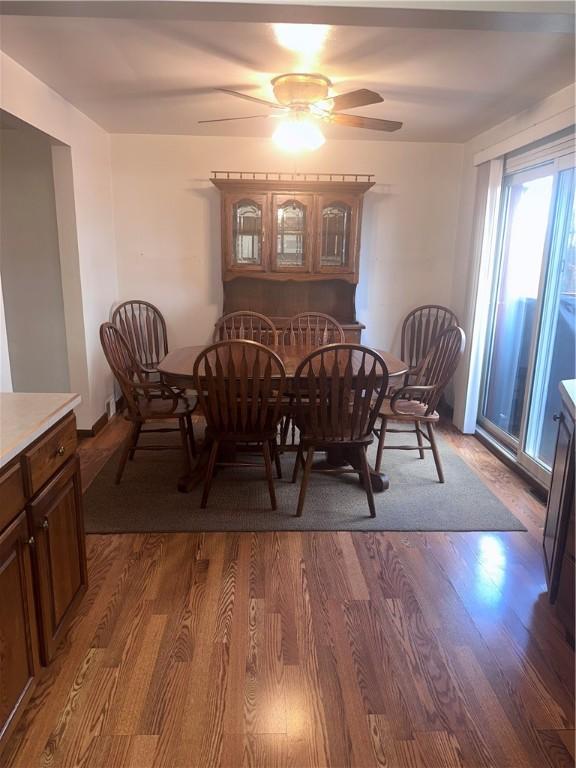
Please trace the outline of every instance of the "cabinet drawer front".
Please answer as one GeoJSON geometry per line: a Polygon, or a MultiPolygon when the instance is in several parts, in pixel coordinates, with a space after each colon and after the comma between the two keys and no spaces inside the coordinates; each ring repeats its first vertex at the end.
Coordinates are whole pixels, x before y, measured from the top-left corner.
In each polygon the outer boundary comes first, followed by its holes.
{"type": "Polygon", "coordinates": [[[79,475],[79,461],[75,456],[30,504],[28,508],[32,530],[36,541],[34,557],[34,563],[39,596],[39,619],[41,627],[42,649],[42,661],[46,664],[50,661],[72,616],[76,605],[85,591],[87,582],[85,548],[79,475]]]}
{"type": "Polygon", "coordinates": [[[22,470],[20,464],[16,463],[4,471],[0,476],[0,531],[2,531],[18,514],[22,512],[25,506],[26,500],[22,470]]]}
{"type": "Polygon", "coordinates": [[[70,414],[50,431],[42,440],[25,453],[24,459],[26,468],[30,495],[35,494],[44,484],[75,452],[77,445],[76,423],[74,414],[70,414]]]}
{"type": "Polygon", "coordinates": [[[31,693],[38,664],[37,641],[29,548],[27,544],[28,530],[25,513],[21,514],[0,538],[0,649],[0,692],[0,751],[15,723],[17,716],[31,693]]]}

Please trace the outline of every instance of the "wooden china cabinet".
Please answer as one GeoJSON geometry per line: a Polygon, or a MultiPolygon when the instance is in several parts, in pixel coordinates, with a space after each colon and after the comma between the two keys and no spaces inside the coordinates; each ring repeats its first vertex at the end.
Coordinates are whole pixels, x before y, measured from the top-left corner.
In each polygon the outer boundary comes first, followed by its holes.
{"type": "Polygon", "coordinates": [[[359,277],[359,255],[362,206],[364,193],[375,183],[370,175],[249,173],[213,172],[212,183],[221,191],[222,265],[224,292],[224,313],[247,309],[267,314],[280,329],[296,313],[308,311],[325,312],[335,317],[343,326],[349,341],[360,341],[362,325],[356,321],[355,292],[359,277]]]}

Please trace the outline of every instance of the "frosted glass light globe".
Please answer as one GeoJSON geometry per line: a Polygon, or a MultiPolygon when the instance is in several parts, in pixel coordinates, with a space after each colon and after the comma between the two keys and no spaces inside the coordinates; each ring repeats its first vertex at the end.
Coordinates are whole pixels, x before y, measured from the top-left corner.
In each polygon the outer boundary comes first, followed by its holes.
{"type": "Polygon", "coordinates": [[[296,153],[304,151],[312,151],[317,149],[325,143],[325,138],[318,126],[312,120],[300,115],[295,115],[279,124],[273,135],[273,140],[278,147],[284,151],[292,153],[296,153]]]}

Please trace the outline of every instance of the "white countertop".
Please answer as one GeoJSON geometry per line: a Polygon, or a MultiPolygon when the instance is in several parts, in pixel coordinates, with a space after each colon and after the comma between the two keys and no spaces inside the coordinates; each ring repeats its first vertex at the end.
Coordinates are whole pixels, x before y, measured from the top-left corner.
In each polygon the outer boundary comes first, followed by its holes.
{"type": "Polygon", "coordinates": [[[52,426],[81,403],[81,396],[71,393],[0,393],[0,468],[6,464],[52,426]]]}

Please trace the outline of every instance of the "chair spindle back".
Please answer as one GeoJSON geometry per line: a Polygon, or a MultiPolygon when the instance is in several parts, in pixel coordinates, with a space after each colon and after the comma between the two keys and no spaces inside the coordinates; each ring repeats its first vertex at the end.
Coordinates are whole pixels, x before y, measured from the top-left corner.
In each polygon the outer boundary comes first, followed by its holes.
{"type": "Polygon", "coordinates": [[[317,347],[335,343],[342,343],[346,342],[344,331],[336,319],[327,314],[316,312],[305,312],[292,317],[288,326],[282,335],[284,344],[312,347],[317,347]]]}
{"type": "Polygon", "coordinates": [[[277,343],[277,331],[273,322],[267,317],[259,313],[248,311],[238,311],[223,316],[216,323],[214,334],[214,342],[226,340],[248,340],[267,345],[273,345],[277,343]]]}
{"type": "Polygon", "coordinates": [[[458,326],[458,319],[453,311],[440,305],[423,305],[411,311],[404,320],[401,333],[401,359],[408,364],[410,368],[414,368],[426,357],[438,335],[445,329],[452,326],[458,326]]]}
{"type": "Polygon", "coordinates": [[[209,431],[219,437],[234,436],[239,440],[252,436],[256,441],[259,436],[270,438],[279,421],[281,400],[285,389],[285,370],[281,359],[276,353],[264,345],[250,340],[224,340],[205,348],[195,361],[193,370],[194,384],[209,431]]]}
{"type": "Polygon", "coordinates": [[[112,317],[112,323],[121,331],[135,356],[145,368],[155,368],[168,352],[168,344],[166,323],[159,309],[152,304],[142,300],[130,300],[119,305],[114,311],[112,317]]]}
{"type": "Polygon", "coordinates": [[[296,413],[296,422],[301,432],[312,440],[343,441],[350,442],[368,439],[371,434],[388,386],[388,369],[382,357],[375,351],[361,345],[345,343],[339,343],[322,347],[312,352],[299,364],[294,377],[296,413]]]}
{"type": "Polygon", "coordinates": [[[414,398],[427,405],[426,415],[433,413],[436,409],[443,392],[455,372],[465,347],[465,333],[459,326],[451,326],[444,329],[437,337],[431,349],[422,363],[413,385],[416,387],[420,386],[431,387],[414,398]]]}
{"type": "Polygon", "coordinates": [[[142,374],[141,365],[134,355],[128,342],[117,326],[109,322],[105,322],[100,327],[100,340],[106,359],[119,385],[131,416],[139,416],[138,398],[138,386],[146,382],[142,374]]]}

